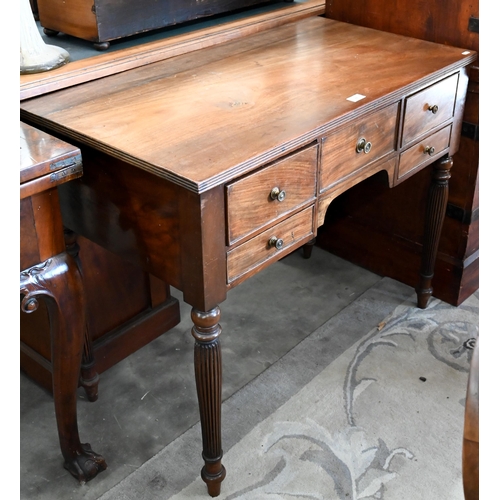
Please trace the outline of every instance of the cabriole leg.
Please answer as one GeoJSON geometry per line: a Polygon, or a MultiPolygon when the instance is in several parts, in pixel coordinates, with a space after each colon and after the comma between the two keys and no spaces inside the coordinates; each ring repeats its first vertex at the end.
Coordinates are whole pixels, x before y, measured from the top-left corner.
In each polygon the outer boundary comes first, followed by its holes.
{"type": "Polygon", "coordinates": [[[23,298],[21,305],[22,311],[28,313],[35,311],[38,306],[38,299],[43,298],[46,303],[50,321],[52,362],[53,395],[59,440],[65,468],[82,483],[88,482],[107,467],[103,457],[93,452],[89,444],[81,444],[79,436],[77,418],[77,391],[83,347],[85,326],[84,301],[83,287],[77,266],[68,254],[62,253],[20,273],[20,291],[23,298]]]}
{"type": "Polygon", "coordinates": [[[450,171],[454,162],[451,157],[447,157],[433,165],[432,178],[427,202],[422,253],[419,284],[416,288],[418,305],[419,308],[425,309],[432,295],[433,289],[431,284],[434,274],[434,270],[438,247],[442,229],[448,198],[448,186],[451,175],[450,171]]]}
{"type": "Polygon", "coordinates": [[[222,329],[219,324],[220,314],[219,306],[207,312],[203,312],[193,309],[191,315],[194,325],[191,333],[195,339],[194,356],[196,382],[199,406],[203,446],[203,457],[205,464],[200,474],[207,486],[210,496],[214,497],[220,494],[221,485],[226,473],[225,469],[221,462],[222,457],[221,438],[222,371],[221,360],[221,352],[219,338],[222,329]]]}

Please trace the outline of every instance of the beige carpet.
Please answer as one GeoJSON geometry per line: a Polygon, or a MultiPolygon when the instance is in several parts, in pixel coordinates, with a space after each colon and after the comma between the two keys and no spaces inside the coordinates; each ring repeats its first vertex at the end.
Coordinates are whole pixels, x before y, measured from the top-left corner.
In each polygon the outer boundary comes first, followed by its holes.
{"type": "MultiPolygon", "coordinates": [[[[464,407],[470,356],[478,330],[478,293],[456,309],[434,298],[426,310],[416,309],[414,296],[398,305],[359,340],[323,367],[306,383],[244,435],[225,453],[223,461],[228,472],[219,499],[271,500],[334,499],[362,500],[463,500],[461,473],[461,455],[464,407]]],[[[167,493],[167,479],[157,471],[168,469],[171,459],[186,445],[174,442],[166,454],[160,454],[103,498],[139,498],[142,490],[144,498],[207,499],[206,487],[196,473],[189,484],[173,494],[167,493]]],[[[335,335],[339,324],[327,324],[305,341],[324,353],[321,343],[335,335]]],[[[259,385],[271,395],[287,380],[278,377],[273,388],[273,378],[264,378],[239,391],[259,392],[259,385]]],[[[293,350],[282,359],[290,373],[302,369],[294,357],[293,350]]],[[[199,444],[199,429],[195,428],[177,441],[192,440],[194,450],[199,444]]],[[[245,405],[243,394],[238,405],[245,405]]]]}

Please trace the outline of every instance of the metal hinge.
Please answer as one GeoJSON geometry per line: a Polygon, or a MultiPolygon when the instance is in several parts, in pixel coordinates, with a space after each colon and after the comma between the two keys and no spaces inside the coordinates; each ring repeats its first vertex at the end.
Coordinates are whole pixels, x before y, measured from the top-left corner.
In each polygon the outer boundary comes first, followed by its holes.
{"type": "Polygon", "coordinates": [[[475,33],[479,33],[479,18],[477,18],[472,16],[469,18],[468,29],[468,30],[475,33]]]}
{"type": "Polygon", "coordinates": [[[470,138],[471,139],[477,141],[479,140],[479,126],[480,125],[467,122],[462,122],[461,135],[464,137],[470,138]]]}
{"type": "Polygon", "coordinates": [[[78,155],[62,160],[55,162],[51,163],[50,166],[50,170],[57,170],[74,165],[77,166],[82,164],[82,156],[83,155],[79,154],[78,155]]]}
{"type": "Polygon", "coordinates": [[[81,164],[77,164],[79,165],[74,165],[58,171],[51,174],[50,177],[51,182],[56,182],[60,180],[73,174],[81,172],[82,170],[81,164]]]}

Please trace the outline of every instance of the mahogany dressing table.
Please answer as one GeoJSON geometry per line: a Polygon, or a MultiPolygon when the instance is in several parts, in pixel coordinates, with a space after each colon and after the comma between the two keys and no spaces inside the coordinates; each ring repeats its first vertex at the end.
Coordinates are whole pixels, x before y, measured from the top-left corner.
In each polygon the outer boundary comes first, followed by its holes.
{"type": "Polygon", "coordinates": [[[382,170],[393,187],[428,165],[433,179],[429,194],[420,280],[416,287],[419,307],[425,307],[432,293],[431,279],[445,207],[453,154],[458,150],[467,79],[466,67],[477,57],[473,52],[355,26],[319,17],[311,17],[230,41],[21,102],[21,118],[80,147],[86,174],[76,181],[59,187],[65,226],[126,259],[180,290],[192,309],[196,381],[200,410],[204,466],[201,474],[211,496],[217,496],[226,472],[222,464],[220,307],[230,289],[314,238],[332,200],[350,187],[382,170]]]}

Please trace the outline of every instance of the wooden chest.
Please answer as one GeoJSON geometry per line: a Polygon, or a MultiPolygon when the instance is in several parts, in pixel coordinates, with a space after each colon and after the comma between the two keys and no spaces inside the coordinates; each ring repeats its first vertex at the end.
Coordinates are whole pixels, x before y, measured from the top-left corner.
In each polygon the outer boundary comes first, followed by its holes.
{"type": "Polygon", "coordinates": [[[38,0],[38,10],[40,22],[47,35],[54,35],[60,32],[94,42],[97,49],[105,49],[109,47],[109,41],[205,17],[232,11],[259,4],[270,3],[262,0],[140,0],[38,0]]]}

